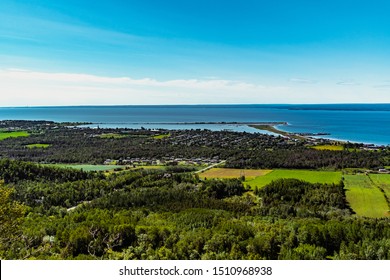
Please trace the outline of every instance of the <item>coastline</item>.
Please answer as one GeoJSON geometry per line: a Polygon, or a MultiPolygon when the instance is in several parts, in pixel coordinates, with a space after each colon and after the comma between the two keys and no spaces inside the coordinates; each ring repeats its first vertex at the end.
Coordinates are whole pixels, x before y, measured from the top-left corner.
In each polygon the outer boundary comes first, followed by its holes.
{"type": "Polygon", "coordinates": [[[47,120],[57,122],[71,122],[94,123],[89,126],[99,126],[103,128],[138,128],[155,129],[159,128],[172,129],[196,129],[225,130],[237,132],[264,133],[281,135],[287,131],[294,133],[303,132],[329,132],[327,136],[311,135],[302,135],[317,138],[321,137],[338,141],[358,143],[374,144],[380,146],[388,146],[390,142],[390,135],[384,127],[390,127],[390,104],[381,106],[366,104],[355,105],[351,104],[343,105],[320,105],[315,105],[242,105],[226,106],[222,105],[204,106],[129,106],[109,107],[105,106],[79,107],[63,107],[23,108],[12,109],[6,108],[0,109],[3,120],[47,120]],[[246,125],[269,124],[279,131],[272,132],[268,130],[261,131],[246,125]],[[282,122],[288,122],[289,126],[284,126],[282,122]],[[305,110],[290,110],[301,108],[305,110]]]}
{"type": "MultiPolygon", "coordinates": [[[[291,138],[303,141],[308,140],[309,140],[309,138],[302,135],[296,134],[297,133],[292,133],[280,130],[275,127],[275,125],[269,124],[252,124],[254,125],[249,125],[250,127],[255,128],[260,130],[264,130],[269,131],[273,133],[281,135],[285,137],[291,138]]],[[[288,123],[284,123],[282,124],[286,124],[288,123]]]]}
{"type": "MultiPolygon", "coordinates": [[[[261,130],[265,130],[291,139],[294,139],[311,143],[319,141],[325,142],[323,141],[329,142],[335,144],[339,144],[341,145],[349,143],[356,144],[361,144],[367,147],[376,148],[385,147],[389,145],[377,145],[379,144],[360,142],[354,141],[329,137],[323,137],[321,136],[332,135],[329,133],[293,133],[281,130],[275,127],[275,126],[280,124],[272,125],[274,124],[255,124],[251,125],[247,125],[253,128],[261,130]]],[[[284,126],[288,123],[283,123],[284,126]]]]}

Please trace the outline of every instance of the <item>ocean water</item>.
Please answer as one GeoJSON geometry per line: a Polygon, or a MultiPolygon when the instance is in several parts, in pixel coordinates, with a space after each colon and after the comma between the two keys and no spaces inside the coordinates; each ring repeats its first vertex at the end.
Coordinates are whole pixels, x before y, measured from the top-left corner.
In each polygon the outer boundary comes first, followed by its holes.
{"type": "Polygon", "coordinates": [[[279,125],[279,129],[291,132],[314,133],[330,133],[323,137],[362,143],[370,143],[380,145],[390,145],[390,104],[338,104],[336,105],[201,105],[143,106],[89,106],[67,107],[6,107],[0,108],[0,120],[47,120],[59,122],[91,122],[95,126],[115,128],[120,127],[137,128],[198,129],[245,131],[254,133],[260,131],[244,125],[232,124],[204,124],[208,122],[287,122],[289,125],[279,125]]]}

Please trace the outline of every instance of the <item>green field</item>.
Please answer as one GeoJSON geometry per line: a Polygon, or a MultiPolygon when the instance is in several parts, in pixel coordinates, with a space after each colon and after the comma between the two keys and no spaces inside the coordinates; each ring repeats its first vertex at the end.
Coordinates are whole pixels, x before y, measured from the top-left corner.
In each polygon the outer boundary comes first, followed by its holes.
{"type": "Polygon", "coordinates": [[[0,132],[0,140],[3,140],[9,138],[26,137],[30,135],[27,131],[16,131],[12,132],[0,132]]]}
{"type": "Polygon", "coordinates": [[[390,199],[390,174],[371,174],[369,175],[373,183],[384,191],[387,197],[390,199]]]}
{"type": "Polygon", "coordinates": [[[170,133],[166,134],[161,134],[153,136],[154,139],[163,139],[169,137],[170,137],[170,133]]]}
{"type": "Polygon", "coordinates": [[[341,179],[341,172],[337,171],[322,171],[300,170],[273,170],[273,171],[263,176],[256,177],[255,179],[246,181],[246,185],[247,185],[253,188],[256,187],[263,187],[273,181],[278,179],[285,178],[293,178],[310,182],[311,183],[339,183],[341,179]]]}
{"type": "MultiPolygon", "coordinates": [[[[356,175],[344,175],[345,180],[344,180],[346,191],[346,197],[352,209],[360,216],[371,217],[375,218],[387,216],[389,208],[387,203],[383,194],[370,178],[371,177],[367,175],[360,174],[356,175]]],[[[380,180],[385,180],[384,178],[376,177],[380,180]]]]}
{"type": "Polygon", "coordinates": [[[344,150],[344,147],[341,145],[317,145],[315,146],[311,146],[311,148],[318,150],[325,150],[340,151],[344,150]]]}
{"type": "Polygon", "coordinates": [[[122,165],[99,165],[79,164],[46,164],[49,166],[64,168],[71,168],[78,169],[86,171],[109,171],[118,168],[124,169],[126,167],[122,165]]]}
{"type": "Polygon", "coordinates": [[[165,166],[157,165],[138,165],[135,167],[131,166],[119,165],[100,165],[80,164],[46,164],[44,165],[50,166],[64,168],[71,168],[78,169],[86,171],[112,171],[116,169],[126,170],[145,169],[162,169],[166,168],[165,166]]]}
{"type": "Polygon", "coordinates": [[[29,144],[27,145],[26,146],[26,147],[31,149],[34,148],[47,148],[52,145],[48,144],[29,144]]]}
{"type": "Polygon", "coordinates": [[[107,134],[102,134],[98,137],[105,139],[111,139],[109,138],[115,139],[119,139],[124,138],[127,136],[125,135],[114,133],[105,133],[107,134]]]}

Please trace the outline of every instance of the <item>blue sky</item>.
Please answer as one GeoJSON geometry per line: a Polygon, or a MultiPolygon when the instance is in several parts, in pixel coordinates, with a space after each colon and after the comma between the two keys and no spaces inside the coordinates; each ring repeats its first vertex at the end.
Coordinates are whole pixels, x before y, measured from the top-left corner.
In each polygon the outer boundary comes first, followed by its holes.
{"type": "Polygon", "coordinates": [[[108,1],[72,0],[28,0],[22,1],[0,0],[0,106],[131,104],[302,103],[331,103],[390,102],[390,5],[389,1],[333,1],[283,1],[242,0],[238,1],[201,0],[193,1],[150,1],[112,0],[108,1]]]}

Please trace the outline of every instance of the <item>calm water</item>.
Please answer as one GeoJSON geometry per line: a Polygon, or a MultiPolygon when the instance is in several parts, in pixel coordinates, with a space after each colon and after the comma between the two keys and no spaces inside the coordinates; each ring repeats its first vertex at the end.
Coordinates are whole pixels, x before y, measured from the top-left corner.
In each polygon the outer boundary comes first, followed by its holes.
{"type": "Polygon", "coordinates": [[[247,126],[237,125],[203,124],[182,124],[188,122],[288,122],[288,126],[279,126],[279,129],[291,132],[307,132],[316,133],[321,132],[330,133],[328,138],[383,145],[390,145],[390,104],[344,104],[340,105],[215,105],[181,106],[100,106],[66,107],[36,107],[0,108],[0,120],[14,119],[25,120],[49,120],[59,122],[90,122],[98,124],[102,127],[157,128],[180,129],[187,129],[196,128],[216,130],[228,129],[236,131],[259,132],[247,126]]]}

